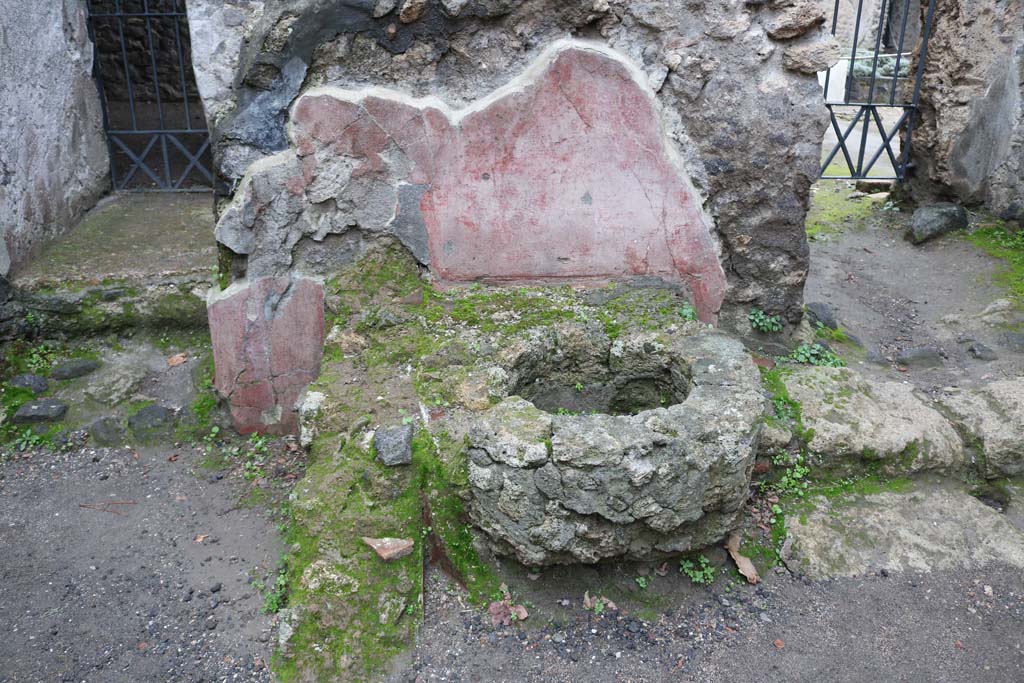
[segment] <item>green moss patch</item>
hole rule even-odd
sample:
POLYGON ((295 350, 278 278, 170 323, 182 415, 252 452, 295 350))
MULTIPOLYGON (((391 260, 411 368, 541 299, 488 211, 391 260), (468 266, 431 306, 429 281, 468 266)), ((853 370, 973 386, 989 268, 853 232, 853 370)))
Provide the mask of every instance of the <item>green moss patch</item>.
POLYGON ((992 221, 965 236, 968 241, 988 254, 1003 261, 1005 265, 995 276, 996 283, 1007 290, 1007 292, 1019 301, 1024 303, 1024 232, 1011 232, 1007 223, 1000 221, 992 221))
POLYGON ((388 468, 375 461, 373 453, 351 438, 338 450, 336 436, 318 438, 306 477, 296 487, 286 539, 293 551, 287 560, 288 606, 292 611, 294 633, 286 646, 275 655, 274 668, 282 681, 311 680, 367 680, 382 669, 387 660, 411 644, 422 613, 422 589, 424 560, 433 559, 465 586, 472 601, 482 604, 500 585, 490 568, 477 557, 460 494, 466 485, 466 465, 460 444, 422 430, 415 436, 412 466, 388 468), (414 553, 395 561, 384 562, 361 540, 363 536, 407 538, 415 541, 414 553))
POLYGON ((841 181, 822 181, 816 186, 811 198, 811 205, 805 222, 807 238, 811 240, 823 239, 839 234, 847 229, 863 227, 868 218, 876 214, 885 204, 882 200, 870 198, 866 196, 853 199, 848 197, 855 189, 850 185, 841 181))

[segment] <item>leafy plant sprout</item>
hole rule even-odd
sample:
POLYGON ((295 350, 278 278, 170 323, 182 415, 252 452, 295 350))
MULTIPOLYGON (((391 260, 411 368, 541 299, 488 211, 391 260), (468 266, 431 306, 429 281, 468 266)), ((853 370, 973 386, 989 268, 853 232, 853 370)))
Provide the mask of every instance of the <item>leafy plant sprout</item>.
POLYGON ((777 315, 770 315, 758 308, 754 308, 748 316, 751 327, 761 332, 768 333, 779 333, 783 328, 781 316, 777 315))
POLYGON ((794 350, 786 359, 793 362, 818 366, 831 367, 845 367, 846 364, 844 360, 828 348, 820 344, 811 344, 803 343, 794 350))
POLYGON ((693 583, 703 585, 709 585, 714 582, 716 573, 714 568, 705 556, 702 554, 697 557, 696 562, 690 559, 684 559, 680 561, 680 571, 692 580, 693 583))

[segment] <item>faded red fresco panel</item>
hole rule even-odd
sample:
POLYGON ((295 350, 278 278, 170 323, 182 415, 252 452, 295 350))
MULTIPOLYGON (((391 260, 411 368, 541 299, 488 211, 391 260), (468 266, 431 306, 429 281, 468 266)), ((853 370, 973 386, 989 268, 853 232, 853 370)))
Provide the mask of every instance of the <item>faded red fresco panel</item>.
POLYGON ((708 220, 688 179, 669 149, 651 90, 639 81, 622 58, 608 51, 576 45, 561 50, 530 78, 519 79, 498 96, 457 113, 395 94, 333 91, 302 97, 293 112, 295 146, 301 157, 328 146, 340 154, 365 159, 359 171, 377 173, 395 183, 404 182, 427 186, 420 203, 432 270, 444 281, 595 281, 636 276, 655 276, 688 284, 701 318, 713 322, 724 298, 726 282, 708 220), (383 153, 389 146, 399 150, 412 163, 390 166, 383 153))
POLYGON ((299 393, 318 376, 324 337, 324 301, 322 285, 313 279, 260 278, 224 295, 207 306, 215 360, 215 387, 228 401, 236 428, 242 434, 256 431, 277 434, 288 434, 297 431, 297 416, 293 408, 299 393))

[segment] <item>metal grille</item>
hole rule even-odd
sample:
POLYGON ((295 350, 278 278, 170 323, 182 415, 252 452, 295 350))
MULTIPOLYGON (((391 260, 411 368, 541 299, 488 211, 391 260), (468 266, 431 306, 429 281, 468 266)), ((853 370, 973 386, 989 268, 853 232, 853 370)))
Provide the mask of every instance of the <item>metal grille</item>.
POLYGON ((184 0, 88 0, 89 30, 95 49, 94 71, 100 90, 111 161, 112 182, 115 190, 150 191, 208 191, 213 184, 209 135, 191 65, 190 40, 184 0))
POLYGON ((830 115, 830 131, 826 138, 831 150, 822 163, 821 177, 847 179, 876 178, 902 181, 910 169, 909 154, 936 0, 927 0, 926 10, 922 13, 925 0, 835 0, 831 31, 849 55, 825 72, 821 79, 826 106, 830 115))

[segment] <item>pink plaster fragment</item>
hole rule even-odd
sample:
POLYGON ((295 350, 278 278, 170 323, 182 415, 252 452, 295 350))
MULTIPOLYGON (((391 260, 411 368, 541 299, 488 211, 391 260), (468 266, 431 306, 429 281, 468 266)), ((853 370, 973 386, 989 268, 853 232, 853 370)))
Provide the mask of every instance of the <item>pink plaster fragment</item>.
POLYGON ((228 401, 236 428, 242 433, 259 432, 277 434, 294 433, 298 427, 294 404, 303 388, 318 376, 324 338, 323 287, 318 281, 302 278, 292 280, 283 277, 257 279, 236 292, 213 302, 208 309, 215 360, 215 387, 228 401))

